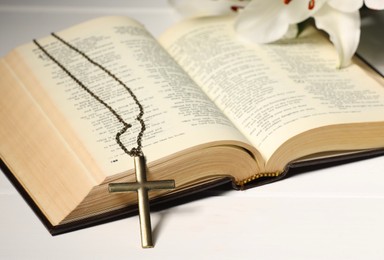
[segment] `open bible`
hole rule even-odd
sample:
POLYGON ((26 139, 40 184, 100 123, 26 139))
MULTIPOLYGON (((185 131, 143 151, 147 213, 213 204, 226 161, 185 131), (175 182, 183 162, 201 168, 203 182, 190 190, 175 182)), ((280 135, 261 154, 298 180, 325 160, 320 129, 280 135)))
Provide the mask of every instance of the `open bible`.
MULTIPOLYGON (((147 162, 148 180, 175 179, 176 190, 152 191, 149 196, 152 202, 161 202, 224 182, 232 182, 235 188, 241 189, 283 178, 291 167, 384 153, 384 79, 356 57, 352 66, 337 70, 337 55, 328 40, 311 26, 306 27, 297 39, 280 41, 270 45, 258 45, 244 41, 233 30, 233 17, 200 18, 184 21, 167 30, 158 40, 154 39, 142 25, 128 17, 110 16, 89 21, 56 33, 110 70, 129 86, 145 108, 144 121, 148 128, 142 139, 147 162)), ((96 102, 31 42, 15 49, 0 61, 1 110, 0 145, 1 165, 3 170, 39 215, 53 235, 110 220, 128 210, 136 210, 137 199, 135 194, 108 194, 108 184, 135 180, 133 160, 116 145, 115 136, 121 125, 100 104, 96 102)), ((83 58, 49 35, 38 41, 58 60, 98 95, 109 102, 127 121, 134 122, 134 106, 119 85, 83 58)), ((128 148, 134 143, 138 125, 133 125, 132 130, 121 137, 128 148)))

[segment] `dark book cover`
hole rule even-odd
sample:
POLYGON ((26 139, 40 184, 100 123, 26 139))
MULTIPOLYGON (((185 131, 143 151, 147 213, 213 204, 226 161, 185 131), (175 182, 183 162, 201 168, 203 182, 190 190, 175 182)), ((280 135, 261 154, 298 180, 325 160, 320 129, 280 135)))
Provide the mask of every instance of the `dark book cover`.
MULTIPOLYGON (((224 178, 211 182, 205 184, 197 185, 192 188, 168 195, 155 199, 150 202, 151 207, 151 211, 157 211, 166 209, 176 205, 183 204, 195 200, 210 196, 210 192, 203 192, 215 189, 220 192, 224 192, 231 189, 241 190, 271 183, 298 174, 318 169, 335 166, 384 155, 384 149, 374 149, 372 150, 365 150, 360 152, 350 153, 345 155, 297 162, 292 163, 288 165, 283 173, 277 177, 263 177, 250 182, 245 185, 240 187, 235 185, 231 178, 224 178)), ((52 235, 57 235, 110 222, 139 214, 137 205, 133 205, 128 207, 79 220, 61 225, 54 226, 49 221, 17 179, 12 173, 3 160, 0 160, 0 165, 1 169, 23 198, 52 235)))

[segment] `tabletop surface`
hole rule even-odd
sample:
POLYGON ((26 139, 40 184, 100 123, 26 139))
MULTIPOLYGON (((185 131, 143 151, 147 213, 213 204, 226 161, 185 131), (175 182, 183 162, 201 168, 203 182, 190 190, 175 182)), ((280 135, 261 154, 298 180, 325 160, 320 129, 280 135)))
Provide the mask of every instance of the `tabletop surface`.
MULTIPOLYGON (((279 182, 244 191, 236 191, 228 189, 216 189, 204 192, 202 198, 151 213, 155 245, 154 249, 141 249, 138 216, 53 237, 48 232, 4 175, 0 173, 0 259, 182 259, 267 259, 384 259, 384 156, 328 168, 320 169, 298 174, 279 182)), ((117 0, 111 1, 97 1, 1 0, 0 5, 0 57, 4 55, 14 47, 50 33, 94 17, 112 14, 126 15, 141 21, 156 36, 181 18, 163 1, 150 0, 142 1, 117 0)), ((383 52, 372 51, 375 40, 364 34, 360 52, 380 69, 384 66, 383 52)), ((372 19, 365 24, 372 25, 372 19)))

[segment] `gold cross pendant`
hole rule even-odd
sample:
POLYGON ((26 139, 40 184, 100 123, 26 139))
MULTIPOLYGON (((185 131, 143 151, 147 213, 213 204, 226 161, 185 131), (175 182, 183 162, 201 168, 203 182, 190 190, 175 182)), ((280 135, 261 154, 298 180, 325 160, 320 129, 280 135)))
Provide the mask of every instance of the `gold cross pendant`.
POLYGON ((141 236, 142 248, 150 248, 154 247, 152 237, 152 232, 150 216, 148 191, 155 189, 175 189, 175 181, 173 180, 151 181, 147 181, 146 176, 146 165, 144 156, 135 156, 134 158, 136 174, 136 182, 120 183, 113 183, 109 184, 109 192, 123 192, 136 191, 138 195, 138 203, 140 224, 141 236))

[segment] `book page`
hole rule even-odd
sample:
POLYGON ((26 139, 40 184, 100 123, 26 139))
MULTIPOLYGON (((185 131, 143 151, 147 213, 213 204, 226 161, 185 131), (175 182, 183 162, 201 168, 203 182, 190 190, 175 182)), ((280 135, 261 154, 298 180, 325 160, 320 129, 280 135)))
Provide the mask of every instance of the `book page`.
POLYGON ((305 131, 326 125, 363 122, 384 121, 384 87, 367 75, 365 71, 355 64, 341 70, 336 68, 338 63, 336 51, 323 35, 316 32, 313 28, 302 33, 298 39, 281 41, 271 44, 259 45, 244 41, 234 31, 232 17, 222 17, 220 18, 204 18, 186 21, 172 28, 161 37, 160 41, 177 61, 202 88, 215 103, 235 124, 262 154, 266 160, 288 139, 305 131))
MULTIPOLYGON (((125 84, 132 91, 144 108, 144 120, 146 127, 142 140, 144 153, 148 162, 154 161, 189 148, 210 142, 229 140, 228 144, 247 141, 228 119, 195 84, 146 30, 141 24, 127 18, 119 17, 109 17, 91 21, 56 34, 85 53, 92 59, 103 66, 125 84)), ((68 127, 79 144, 106 175, 121 173, 133 168, 133 161, 116 143, 116 134, 124 127, 109 110, 83 89, 35 45, 31 43, 19 48, 12 58, 8 58, 11 67, 17 71, 21 62, 27 71, 21 81, 32 94, 42 109, 51 114, 59 114, 54 124, 62 134, 68 127)), ((137 146, 137 137, 140 130, 140 124, 136 119, 139 113, 138 106, 127 90, 109 75, 97 67, 53 37, 48 37, 37 40, 47 51, 80 81, 112 108, 128 123, 133 125, 121 138, 122 142, 129 150, 137 146)))

